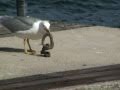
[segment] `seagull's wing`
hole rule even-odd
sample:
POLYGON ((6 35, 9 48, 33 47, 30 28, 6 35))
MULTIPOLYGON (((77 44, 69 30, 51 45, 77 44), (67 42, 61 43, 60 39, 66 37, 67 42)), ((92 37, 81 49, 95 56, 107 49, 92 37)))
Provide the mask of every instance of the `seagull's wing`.
MULTIPOLYGON (((1 25, 8 29, 11 33, 16 33, 17 31, 21 31, 28 30, 33 27, 32 26, 32 25, 25 23, 25 20, 23 23, 23 21, 18 19, 17 17, 13 17, 7 16, 8 17, 4 17, 0 18, 0 21, 1 25)), ((21 16, 21 18, 22 18, 22 17, 21 16)), ((23 18, 24 18, 24 17, 23 16, 23 18)))
POLYGON ((35 22, 39 20, 39 19, 31 17, 27 17, 29 16, 25 17, 14 17, 19 20, 25 24, 32 26, 34 23, 35 22))
POLYGON ((1 24, 0 25, 0 34, 7 34, 11 33, 6 27, 1 24))
POLYGON ((12 34, 10 30, 5 27, 5 26, 1 24, 1 20, 3 17, 4 16, 0 16, 0 38, 3 37, 11 36, 12 34))

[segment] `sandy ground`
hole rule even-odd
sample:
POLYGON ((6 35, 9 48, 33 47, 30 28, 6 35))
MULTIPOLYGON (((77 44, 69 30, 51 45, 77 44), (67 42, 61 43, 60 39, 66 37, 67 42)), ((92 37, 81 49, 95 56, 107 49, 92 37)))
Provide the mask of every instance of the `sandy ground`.
POLYGON ((31 41, 31 44, 33 48, 37 51, 37 55, 28 55, 24 54, 23 49, 23 40, 15 37, 0 38, 0 79, 5 79, 18 77, 31 75, 40 74, 44 74, 54 72, 64 71, 69 70, 82 69, 92 67, 109 65, 116 64, 120 64, 120 59, 119 61, 120 55, 120 30, 116 28, 112 28, 97 26, 93 26, 95 27, 87 27, 69 30, 65 31, 53 32, 53 34, 55 42, 55 46, 51 53, 52 56, 49 58, 47 58, 39 56, 41 48, 42 48, 40 44, 40 40, 35 41, 31 41))

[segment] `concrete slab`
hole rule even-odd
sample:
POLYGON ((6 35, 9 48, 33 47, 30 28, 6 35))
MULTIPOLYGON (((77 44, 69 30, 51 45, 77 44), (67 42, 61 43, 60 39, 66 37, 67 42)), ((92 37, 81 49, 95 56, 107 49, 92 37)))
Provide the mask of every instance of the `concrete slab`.
POLYGON ((111 81, 107 82, 102 83, 104 82, 101 83, 97 83, 88 85, 79 85, 66 87, 53 89, 48 89, 51 90, 120 90, 120 81, 111 81))
MULTIPOLYGON (((23 40, 20 39, 15 37, 0 38, 0 80, 3 79, 13 78, 18 77, 33 75, 38 74, 44 74, 54 72, 64 71, 69 70, 82 69, 92 67, 109 65, 116 64, 120 64, 120 30, 116 28, 112 28, 97 26, 93 27, 89 27, 81 28, 70 30, 57 32, 53 32, 54 37, 55 41, 55 47, 51 52, 52 56, 49 58, 42 57, 38 55, 27 55, 23 53, 23 40)), ((42 47, 40 45, 40 40, 36 40, 38 41, 31 41, 31 44, 34 49, 38 51, 36 52, 39 54, 42 47)))

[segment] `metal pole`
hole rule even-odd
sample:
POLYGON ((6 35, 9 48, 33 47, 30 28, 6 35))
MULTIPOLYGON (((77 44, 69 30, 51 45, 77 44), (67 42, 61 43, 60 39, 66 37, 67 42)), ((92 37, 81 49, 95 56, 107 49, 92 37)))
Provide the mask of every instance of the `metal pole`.
POLYGON ((17 12, 17 16, 25 16, 26 12, 25 5, 25 0, 16 0, 16 4, 17 12))

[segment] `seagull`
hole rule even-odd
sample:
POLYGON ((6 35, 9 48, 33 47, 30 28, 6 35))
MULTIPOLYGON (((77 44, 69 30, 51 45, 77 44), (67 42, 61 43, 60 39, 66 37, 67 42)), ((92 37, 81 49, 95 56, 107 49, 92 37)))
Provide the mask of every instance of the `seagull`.
POLYGON ((30 43, 29 44, 29 39, 34 40, 42 39, 42 41, 41 41, 43 46, 45 46, 44 43, 46 37, 48 36, 50 39, 50 46, 49 44, 45 44, 47 45, 47 49, 45 50, 53 49, 54 45, 53 37, 50 31, 50 25, 49 21, 45 20, 41 20, 33 17, 25 16, 27 17, 17 16, 0 16, 0 38, 7 37, 16 36, 23 39, 24 43, 24 50, 25 54, 35 54, 36 51, 32 49, 30 43), (27 45, 29 49, 26 48, 27 45))

